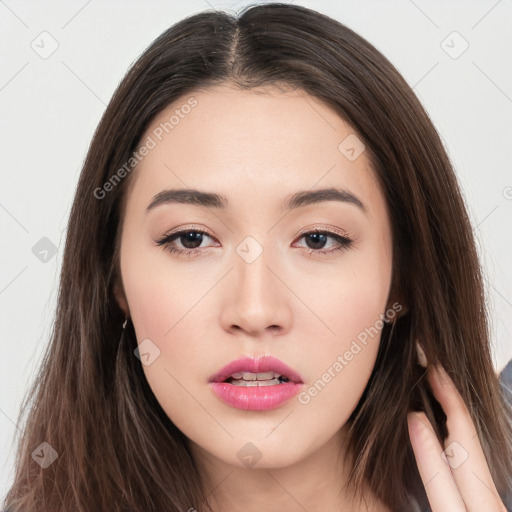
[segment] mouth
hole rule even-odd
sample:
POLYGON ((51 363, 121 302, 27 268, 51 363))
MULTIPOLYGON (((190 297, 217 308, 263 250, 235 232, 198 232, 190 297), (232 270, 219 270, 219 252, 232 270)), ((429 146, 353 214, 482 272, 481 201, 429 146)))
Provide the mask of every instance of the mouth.
POLYGON ((258 411, 274 409, 282 405, 299 392, 303 384, 301 376, 283 362, 271 356, 261 356, 256 358, 246 357, 233 361, 224 367, 209 379, 210 386, 215 395, 228 405, 240 409, 258 411))
POLYGON ((269 355, 255 357, 244 357, 233 361, 225 366, 216 373, 210 377, 209 382, 228 382, 234 385, 251 386, 280 384, 284 382, 303 383, 301 376, 295 371, 279 359, 269 355))
POLYGON ((238 372, 223 381, 224 382, 237 386, 244 386, 248 387, 277 385, 290 380, 286 375, 282 375, 273 371, 268 372, 255 373, 249 372, 238 372))

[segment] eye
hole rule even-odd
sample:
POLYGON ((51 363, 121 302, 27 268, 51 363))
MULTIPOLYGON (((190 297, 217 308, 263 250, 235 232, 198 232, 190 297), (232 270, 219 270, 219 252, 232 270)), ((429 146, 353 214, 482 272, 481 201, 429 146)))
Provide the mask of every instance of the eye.
POLYGON ((326 230, 316 229, 315 230, 306 232, 301 234, 300 240, 304 238, 308 246, 304 249, 311 254, 315 253, 322 254, 327 254, 336 252, 350 247, 353 241, 345 235, 326 230), (324 249, 329 239, 334 240, 334 248, 328 249, 324 249))
MULTIPOLYGON (((206 231, 202 229, 189 228, 164 235, 165 236, 155 242, 157 246, 161 246, 166 250, 179 256, 183 255, 189 257, 201 254, 201 245, 205 237, 213 239, 213 237, 206 231), (177 246, 176 242, 180 243, 181 247, 177 246)), ((327 230, 316 229, 301 234, 299 240, 304 238, 308 246, 304 249, 310 254, 329 254, 349 247, 354 242, 345 235, 327 230), (334 248, 328 249, 324 248, 330 238, 334 244, 334 248)))
POLYGON ((205 236, 208 238, 212 238, 206 231, 197 229, 190 228, 188 229, 182 230, 169 234, 164 235, 161 239, 156 241, 156 246, 163 246, 164 249, 179 255, 196 256, 201 252, 200 247, 205 236), (179 242, 183 248, 177 247, 175 242, 179 242))

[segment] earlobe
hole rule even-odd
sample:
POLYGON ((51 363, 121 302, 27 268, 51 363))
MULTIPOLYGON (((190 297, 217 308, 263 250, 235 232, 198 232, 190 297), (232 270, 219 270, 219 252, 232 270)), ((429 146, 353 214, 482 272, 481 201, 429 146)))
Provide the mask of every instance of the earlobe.
POLYGON ((386 309, 386 316, 393 318, 393 322, 394 322, 405 316, 409 311, 408 306, 398 297, 395 295, 389 297, 388 302, 386 309))
POLYGON ((388 301, 386 310, 388 311, 390 309, 395 312, 396 319, 399 319, 407 314, 409 310, 408 302, 405 297, 406 295, 401 287, 394 278, 393 278, 390 292, 388 297, 388 301))
POLYGON ((400 310, 397 313, 397 318, 400 318, 406 315, 409 311, 409 309, 407 305, 400 301, 396 301, 392 303, 393 305, 398 305, 400 306, 400 310))

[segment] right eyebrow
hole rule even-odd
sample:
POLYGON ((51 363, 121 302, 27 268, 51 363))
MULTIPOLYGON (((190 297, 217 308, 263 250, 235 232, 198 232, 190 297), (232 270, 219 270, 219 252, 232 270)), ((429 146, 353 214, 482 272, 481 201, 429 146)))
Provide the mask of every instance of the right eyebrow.
POLYGON ((164 190, 155 195, 146 209, 146 213, 160 205, 172 203, 196 205, 211 208, 222 209, 226 209, 228 204, 227 198, 218 194, 191 189, 170 189, 168 190, 164 190))

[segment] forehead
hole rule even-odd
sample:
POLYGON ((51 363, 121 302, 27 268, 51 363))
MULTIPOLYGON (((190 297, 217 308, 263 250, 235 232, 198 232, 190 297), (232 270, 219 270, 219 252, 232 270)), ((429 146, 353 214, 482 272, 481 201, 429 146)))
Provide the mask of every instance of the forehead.
POLYGON ((282 90, 272 87, 244 90, 225 85, 193 92, 178 99, 161 111, 152 121, 140 142, 151 148, 136 167, 131 186, 134 200, 145 202, 144 209, 155 194, 167 188, 193 188, 218 193, 234 199, 228 204, 236 206, 235 197, 243 197, 240 205, 253 201, 279 202, 281 206, 283 197, 297 190, 330 187, 340 187, 360 196, 364 196, 372 209, 372 203, 383 201, 363 143, 349 124, 326 104, 300 90, 282 90))

